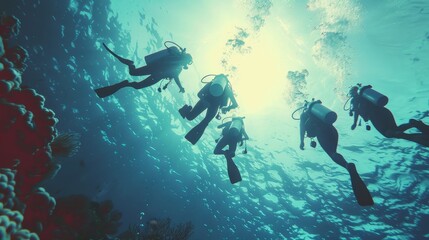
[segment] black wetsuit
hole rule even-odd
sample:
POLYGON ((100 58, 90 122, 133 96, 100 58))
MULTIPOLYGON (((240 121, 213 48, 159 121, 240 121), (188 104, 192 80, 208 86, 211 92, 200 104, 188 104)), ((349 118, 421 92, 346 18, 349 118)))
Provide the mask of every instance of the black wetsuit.
POLYGON ((360 115, 366 123, 369 119, 374 127, 384 136, 388 138, 397 138, 409 140, 423 145, 429 147, 429 127, 423 123, 415 120, 398 126, 392 113, 390 110, 384 107, 378 106, 365 99, 365 98, 358 95, 353 97, 351 101, 351 111, 353 111, 355 115, 354 118, 354 128, 360 115), (409 134, 405 133, 405 131, 416 126, 416 128, 423 133, 417 133, 409 134))
POLYGON ((199 115, 205 110, 207 109, 206 115, 204 119, 202 120, 201 124, 208 125, 209 122, 214 118, 221 107, 227 106, 229 100, 233 95, 232 89, 227 85, 223 94, 217 97, 212 96, 209 92, 210 87, 212 83, 210 82, 201 89, 198 94, 199 100, 196 104, 186 116, 186 119, 191 120, 195 119, 199 115))
POLYGON ((153 85, 157 83, 162 79, 171 78, 169 79, 174 79, 177 83, 179 75, 183 69, 182 56, 174 53, 163 58, 162 58, 155 62, 139 68, 137 68, 133 65, 129 65, 129 72, 131 76, 136 76, 151 75, 143 80, 135 83, 131 86, 137 89, 144 88, 153 85))
POLYGON ((235 153, 237 146, 238 143, 248 139, 248 136, 243 125, 240 131, 237 135, 232 134, 230 131, 230 127, 232 123, 232 121, 227 123, 223 124, 224 128, 222 130, 222 135, 217 144, 214 150, 214 154, 218 155, 221 154, 226 154, 229 156, 235 156, 235 153), (224 152, 223 148, 228 145, 228 150, 224 152))
POLYGON ((308 112, 301 113, 300 124, 301 131, 302 136, 307 131, 307 136, 311 138, 316 136, 319 143, 322 148, 331 158, 335 162, 341 166, 347 169, 347 162, 341 154, 337 153, 338 137, 338 133, 336 129, 333 125, 325 123, 319 119, 308 112))

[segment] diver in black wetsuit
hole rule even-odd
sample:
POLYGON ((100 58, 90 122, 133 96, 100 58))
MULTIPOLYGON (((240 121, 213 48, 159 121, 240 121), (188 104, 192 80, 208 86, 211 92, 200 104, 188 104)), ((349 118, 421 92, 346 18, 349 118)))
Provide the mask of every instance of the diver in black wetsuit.
MULTIPOLYGON (((347 163, 343 156, 337 152, 338 138, 338 132, 332 124, 336 120, 337 116, 336 113, 323 106, 320 101, 314 101, 304 107, 304 110, 300 118, 300 149, 304 151, 304 137, 306 132, 308 137, 312 138, 316 136, 320 145, 333 161, 344 168, 349 172, 351 179, 353 191, 360 206, 366 206, 373 205, 373 199, 365 184, 357 173, 355 165, 352 163, 347 163)), ((312 142, 312 146, 315 147, 315 142, 312 142)))
MULTIPOLYGON (((244 141, 249 139, 244 127, 244 117, 233 117, 231 121, 222 124, 217 127, 222 129, 222 136, 217 140, 217 144, 214 150, 214 154, 219 155, 224 155, 227 161, 227 167, 229 179, 232 184, 236 183, 242 180, 239 170, 232 159, 235 155, 236 148, 239 142, 241 147, 244 141), (223 151, 223 149, 228 145, 228 149, 223 151)), ((247 148, 246 148, 243 153, 247 153, 247 148)))
MULTIPOLYGON (((384 136, 388 138, 393 138, 404 139, 415 142, 424 146, 429 147, 429 126, 418 120, 410 119, 409 122, 398 126, 391 111, 384 107, 388 101, 387 97, 372 89, 371 85, 362 87, 360 84, 358 86, 354 86, 350 89, 349 94, 351 98, 350 107, 350 116, 354 115, 354 120, 351 128, 353 131, 356 127, 359 116, 363 118, 366 123, 369 119, 375 128, 384 136), (411 128, 416 128, 422 133, 412 133, 410 134, 404 132, 411 128)), ((370 130, 370 126, 367 124, 367 130, 370 130)))
MULTIPOLYGON (((130 87, 137 89, 145 88, 153 85, 157 83, 162 79, 173 79, 178 86, 181 92, 184 93, 185 91, 180 82, 179 75, 183 69, 187 69, 188 65, 192 64, 192 56, 186 52, 186 49, 181 49, 181 51, 175 47, 167 47, 163 50, 145 57, 147 65, 139 68, 136 68, 133 61, 120 57, 112 51, 104 44, 103 44, 106 49, 122 63, 127 65, 129 69, 129 74, 132 76, 137 76, 150 75, 144 80, 137 82, 129 82, 128 79, 113 85, 97 89, 95 91, 100 98, 104 98, 113 94, 117 91, 125 87, 130 87)), ((169 82, 162 88, 164 89, 167 87, 170 82, 169 82)), ((161 91, 160 87, 157 91, 161 91)))
POLYGON ((239 106, 238 105, 233 93, 232 87, 227 78, 225 74, 218 74, 212 81, 208 83, 199 91, 198 96, 200 99, 193 108, 188 105, 184 105, 179 111, 180 115, 184 118, 190 120, 194 119, 205 110, 207 109, 206 115, 203 120, 187 133, 185 137, 187 140, 193 144, 196 144, 201 137, 210 122, 217 114, 220 108, 223 114, 239 106), (228 105, 230 101, 232 104, 228 105))

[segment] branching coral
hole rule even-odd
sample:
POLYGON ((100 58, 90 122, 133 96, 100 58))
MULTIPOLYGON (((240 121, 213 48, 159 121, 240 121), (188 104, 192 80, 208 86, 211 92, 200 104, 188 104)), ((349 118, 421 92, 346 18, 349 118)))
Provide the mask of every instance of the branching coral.
POLYGON ((80 139, 80 135, 76 133, 62 133, 64 134, 59 134, 53 141, 50 145, 51 147, 53 157, 58 157, 56 156, 65 157, 70 157, 77 153, 81 144, 79 140, 80 139))

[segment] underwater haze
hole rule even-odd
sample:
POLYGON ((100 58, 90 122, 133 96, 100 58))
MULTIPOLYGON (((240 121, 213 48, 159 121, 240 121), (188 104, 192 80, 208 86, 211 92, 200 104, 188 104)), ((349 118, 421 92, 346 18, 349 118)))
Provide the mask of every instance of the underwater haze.
POLYGON ((0 0, 1 10, 21 19, 21 33, 16 42, 27 49, 30 57, 23 84, 35 89, 47 99, 45 105, 55 112, 60 121, 57 126, 60 132, 78 132, 81 136, 81 149, 74 157, 63 159, 60 173, 42 185, 55 197, 81 193, 96 201, 111 199, 116 209, 122 212, 122 229, 136 223, 143 227, 150 219, 170 217, 175 223, 191 221, 195 229, 190 239, 424 239, 429 237, 429 149, 405 140, 385 138, 375 130, 367 131, 363 125, 351 131, 353 120, 344 109, 349 87, 358 83, 369 85, 390 98, 387 106, 392 112, 398 124, 407 123, 411 117, 429 124, 429 1, 413 0, 231 0, 176 0, 124 0, 98 1, 90 0, 48 1, 0 0), (228 179, 225 157, 212 154, 221 130, 215 128, 222 122, 214 119, 199 142, 193 146, 184 138, 185 134, 201 120, 185 121, 177 111, 185 104, 194 105, 198 99, 196 95, 203 84, 199 81, 205 74, 228 74, 240 107, 221 117, 244 115, 249 138, 246 155, 239 146, 235 160, 244 180, 232 185, 228 179), (334 124, 339 134, 338 152, 349 162, 353 162, 374 199, 374 206, 360 207, 355 200, 347 171, 333 162, 320 146, 313 149, 307 139, 305 151, 299 149, 299 122, 290 118, 293 111, 312 98, 319 99, 338 114, 338 119, 334 124), (129 76, 127 68, 108 53, 103 47, 104 42, 120 55, 133 60, 137 66, 145 65, 144 56, 163 49, 165 41, 175 41, 193 56, 193 64, 179 76, 186 93, 180 93, 175 83, 159 94, 157 85, 141 90, 126 88, 107 98, 98 98, 93 89, 117 83, 125 79, 138 81, 144 78, 129 76))

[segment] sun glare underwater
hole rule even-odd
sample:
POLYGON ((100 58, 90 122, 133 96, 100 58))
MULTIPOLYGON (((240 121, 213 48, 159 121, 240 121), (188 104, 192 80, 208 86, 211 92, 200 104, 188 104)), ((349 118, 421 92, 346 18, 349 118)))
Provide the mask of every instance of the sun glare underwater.
POLYGON ((322 239, 429 239, 429 95, 429 28, 429 2, 414 0, 304 0, 169 1, 165 0, 49 1, 0 0, 2 16, 0 31, 0 114, 2 133, 0 144, 0 215, 0 239, 322 239))

